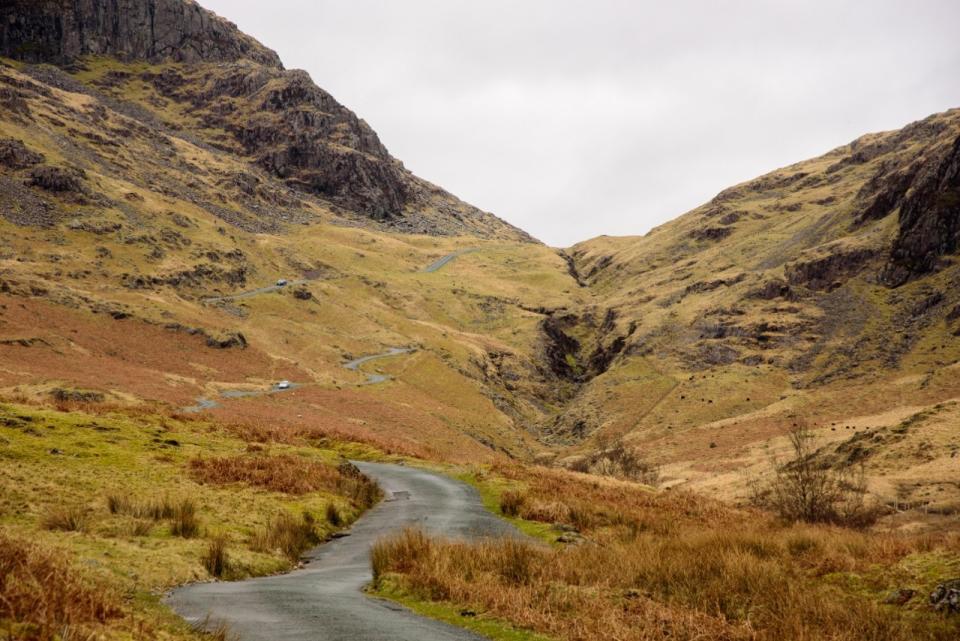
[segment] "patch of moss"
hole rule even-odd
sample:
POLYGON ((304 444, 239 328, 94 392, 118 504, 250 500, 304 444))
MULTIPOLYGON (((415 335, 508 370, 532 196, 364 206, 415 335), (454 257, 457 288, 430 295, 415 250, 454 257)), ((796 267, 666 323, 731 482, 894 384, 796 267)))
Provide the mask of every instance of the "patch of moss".
POLYGON ((389 600, 404 606, 417 614, 472 631, 494 641, 553 641, 549 637, 516 627, 508 623, 475 611, 444 602, 423 601, 407 593, 391 577, 387 576, 381 580, 378 588, 369 590, 370 595, 389 600))

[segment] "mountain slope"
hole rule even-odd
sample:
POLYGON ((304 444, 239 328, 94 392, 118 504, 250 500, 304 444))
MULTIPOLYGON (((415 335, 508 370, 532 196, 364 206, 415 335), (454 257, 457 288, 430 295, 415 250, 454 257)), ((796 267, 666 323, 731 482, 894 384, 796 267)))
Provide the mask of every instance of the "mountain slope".
POLYGON ((142 2, 113 4, 31 3, 3 6, 3 51, 30 60, 48 60, 60 66, 0 58, 0 379, 7 398, 45 400, 56 387, 91 388, 113 403, 161 402, 173 410, 196 405, 198 397, 219 399, 221 418, 297 430, 316 425, 391 449, 427 456, 485 459, 502 449, 523 457, 538 448, 532 435, 515 428, 513 416, 536 415, 537 408, 495 400, 474 361, 489 353, 526 352, 536 333, 536 316, 516 303, 557 306, 570 282, 559 257, 516 229, 413 176, 388 154, 372 129, 299 72, 284 71, 272 53, 191 2, 142 2), (413 355, 368 365, 367 370, 403 368, 405 381, 365 387, 366 375, 342 367, 349 359, 399 346, 418 348, 413 355), (446 270, 428 276, 420 271, 445 254, 471 248, 482 250, 456 260, 477 273, 465 283, 446 270), (191 51, 169 51, 150 40, 162 17, 182 34, 169 37, 191 51), (282 398, 258 393, 284 377, 299 386, 282 398), (230 296, 272 284, 283 277, 297 285, 233 300, 230 296), (478 265, 490 254, 524 266, 482 270, 478 265), (133 18, 133 10, 155 10, 153 25, 133 18), (212 38, 222 45, 215 49, 196 48, 191 40, 212 38), (222 392, 246 397, 225 402, 222 392))
MULTIPOLYGON (((569 444, 591 435, 587 448, 624 436, 681 480, 718 487, 736 485, 767 464, 765 459, 784 444, 776 439, 798 421, 806 421, 819 432, 825 460, 839 460, 831 448, 853 448, 844 441, 872 443, 862 455, 890 497, 899 491, 915 498, 917 477, 942 489, 958 443, 945 437, 960 390, 956 374, 960 363, 960 270, 956 258, 960 204, 957 164, 960 147, 960 110, 951 110, 893 132, 868 135, 816 159, 802 162, 723 191, 710 202, 638 238, 596 238, 569 250, 578 276, 609 309, 606 347, 617 347, 609 370, 586 383, 556 429, 555 439, 569 444), (922 413, 902 445, 884 445, 883 433, 922 413)), ((947 499, 935 493, 919 501, 947 499)))
MULTIPOLYGON (((117 3, 49 1, 39 2, 12 2, 0 7, 0 55, 31 63, 55 63, 68 69, 83 85, 48 75, 43 79, 75 92, 122 100, 125 115, 136 120, 147 119, 149 128, 160 126, 175 136, 187 130, 201 142, 244 158, 295 190, 318 197, 323 206, 363 215, 400 230, 444 234, 468 233, 485 236, 530 241, 529 236, 416 177, 391 156, 368 125, 313 83, 305 72, 284 70, 276 54, 191 0, 127 0, 117 3), (107 55, 112 62, 102 63, 91 58, 107 55)), ((271 212, 255 212, 269 224, 271 212)))

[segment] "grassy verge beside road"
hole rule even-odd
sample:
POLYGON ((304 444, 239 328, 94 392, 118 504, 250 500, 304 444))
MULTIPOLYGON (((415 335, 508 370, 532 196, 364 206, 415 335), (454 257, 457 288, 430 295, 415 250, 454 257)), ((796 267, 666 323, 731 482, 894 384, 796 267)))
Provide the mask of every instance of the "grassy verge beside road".
MULTIPOLYGON (((259 431, 254 439, 249 430, 138 409, 87 407, 74 411, 20 404, 0 404, 0 634, 14 638, 33 639, 75 638, 191 638, 199 635, 158 602, 165 589, 187 582, 251 577, 285 571, 295 566, 302 552, 349 524, 379 498, 379 490, 342 459, 338 443, 298 437, 276 442, 259 431)), ((376 455, 354 444, 346 449, 352 454, 376 455)))

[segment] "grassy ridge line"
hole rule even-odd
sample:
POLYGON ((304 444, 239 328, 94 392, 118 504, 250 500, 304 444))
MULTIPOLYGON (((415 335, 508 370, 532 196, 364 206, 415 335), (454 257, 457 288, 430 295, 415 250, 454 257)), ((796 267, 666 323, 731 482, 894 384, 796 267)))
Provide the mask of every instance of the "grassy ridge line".
POLYGON ((244 578, 282 572, 294 567, 301 551, 353 522, 374 497, 337 467, 343 453, 374 459, 376 452, 365 446, 328 443, 319 448, 305 439, 261 443, 240 437, 244 432, 210 422, 119 410, 97 414, 86 411, 63 411, 18 404, 0 404, 0 535, 9 543, 0 554, 0 630, 18 638, 44 640, 56 638, 63 628, 99 635, 108 640, 129 638, 194 639, 200 635, 159 602, 166 589, 188 582, 244 578), (103 586, 101 605, 81 588, 85 585, 103 586))

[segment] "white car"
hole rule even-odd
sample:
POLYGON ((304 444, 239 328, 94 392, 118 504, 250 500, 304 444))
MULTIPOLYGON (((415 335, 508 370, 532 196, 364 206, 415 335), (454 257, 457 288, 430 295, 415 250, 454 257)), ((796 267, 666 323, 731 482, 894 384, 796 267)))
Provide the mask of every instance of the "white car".
POLYGON ((290 381, 285 380, 281 381, 277 384, 277 389, 282 390, 286 390, 290 389, 291 385, 290 381))
POLYGON ((283 287, 287 285, 288 281, 285 279, 281 279, 276 282, 276 286, 279 287, 283 287))

